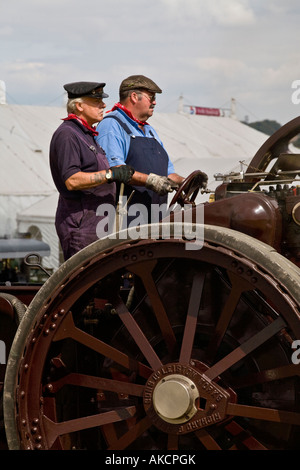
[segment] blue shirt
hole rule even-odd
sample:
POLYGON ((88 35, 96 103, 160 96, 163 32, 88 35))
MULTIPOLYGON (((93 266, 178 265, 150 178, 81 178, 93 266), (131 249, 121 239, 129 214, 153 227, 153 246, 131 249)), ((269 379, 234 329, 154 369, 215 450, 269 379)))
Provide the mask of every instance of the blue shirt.
MULTIPOLYGON (((97 130, 100 134, 95 138, 98 143, 104 150, 110 166, 124 165, 128 154, 132 137, 129 135, 115 119, 104 119, 97 125, 97 130)), ((117 109, 109 114, 112 116, 117 116, 121 121, 125 123, 133 135, 140 137, 155 138, 163 148, 163 144, 158 135, 152 126, 148 124, 144 126, 144 132, 138 127, 138 123, 133 120, 121 109, 117 109)), ((170 174, 175 173, 174 167, 169 157, 168 166, 168 175, 170 174)))

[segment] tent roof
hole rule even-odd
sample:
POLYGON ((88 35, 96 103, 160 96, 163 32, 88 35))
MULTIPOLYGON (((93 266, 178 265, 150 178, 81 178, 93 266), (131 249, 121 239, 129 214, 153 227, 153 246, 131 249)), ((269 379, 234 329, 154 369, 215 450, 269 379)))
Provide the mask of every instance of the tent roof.
MULTIPOLYGON (((229 171, 239 167, 239 161, 249 162, 256 152, 266 139, 266 135, 238 121, 228 117, 201 116, 182 113, 161 113, 155 112, 149 122, 156 128, 175 167, 175 171, 185 177, 196 169, 204 170, 209 176, 209 183, 214 181, 214 172, 229 171)), ((56 193, 49 166, 49 145, 53 133, 60 124, 62 118, 66 116, 66 111, 64 107, 54 107, 11 105, 0 105, 0 136, 1 168, 2 178, 0 190, 0 196, 38 196, 42 198, 56 193)), ((48 205, 36 206, 32 210, 41 209, 40 215, 53 214, 54 205, 50 203, 55 199, 48 199, 48 205)), ((24 206, 22 203, 22 215, 24 206)))
POLYGON ((55 215, 58 201, 58 193, 56 192, 48 196, 44 197, 43 199, 32 205, 18 214, 18 221, 35 223, 36 222, 49 222, 49 218, 52 218, 53 223, 55 215))
POLYGON ((232 158, 237 161, 248 158, 253 156, 268 136, 236 120, 229 117, 219 117, 178 113, 169 114, 161 113, 155 113, 149 122, 158 130, 160 137, 168 151, 174 164, 187 158, 196 158, 200 162, 204 159, 232 158))
POLYGON ((64 117, 65 111, 61 108, 14 105, 6 105, 0 105, 0 136, 1 170, 2 177, 0 191, 0 195, 46 195, 52 193, 55 189, 49 168, 49 145, 52 134, 59 123, 59 118, 64 117))

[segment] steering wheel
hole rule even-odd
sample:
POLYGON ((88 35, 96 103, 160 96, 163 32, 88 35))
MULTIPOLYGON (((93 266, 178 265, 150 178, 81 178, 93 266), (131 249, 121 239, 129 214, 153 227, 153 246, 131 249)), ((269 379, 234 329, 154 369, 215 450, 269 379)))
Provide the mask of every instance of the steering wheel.
POLYGON ((203 174, 200 170, 196 170, 187 177, 184 180, 176 191, 174 196, 171 201, 169 207, 170 208, 177 203, 182 207, 186 204, 193 204, 198 194, 200 188, 199 183, 197 180, 198 175, 203 174))

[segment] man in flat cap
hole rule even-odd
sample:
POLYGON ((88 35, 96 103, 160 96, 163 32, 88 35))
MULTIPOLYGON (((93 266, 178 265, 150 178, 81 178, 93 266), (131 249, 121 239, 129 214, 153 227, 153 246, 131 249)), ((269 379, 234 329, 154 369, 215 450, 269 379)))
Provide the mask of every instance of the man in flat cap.
MULTIPOLYGON (((156 131, 147 121, 153 114, 156 102, 156 94, 163 92, 154 81, 143 75, 132 75, 122 81, 119 90, 119 101, 97 126, 98 135, 95 139, 105 151, 111 167, 127 164, 136 168, 129 185, 125 185, 124 195, 130 199, 130 204, 142 204, 147 210, 148 219, 144 223, 151 223, 151 208, 153 204, 162 205, 167 203, 168 193, 173 191, 182 182, 184 178, 175 173, 174 167, 156 131), (132 197, 132 189, 136 190, 132 197)), ((203 178, 207 180, 207 176, 203 173, 203 178)), ((128 218, 127 224, 133 219, 128 218)))
MULTIPOLYGON (((174 168, 165 149, 155 130, 147 121, 153 114, 156 101, 156 93, 163 92, 151 79, 142 75, 132 75, 122 81, 119 90, 119 101, 98 125, 97 130, 99 134, 96 139, 105 151, 111 167, 127 164, 132 165, 136 171, 129 185, 125 185, 124 194, 130 200, 130 204, 142 204, 147 210, 147 219, 143 223, 151 223, 151 204, 157 204, 161 205, 167 202, 168 193, 173 191, 183 179, 175 173, 174 168), (133 188, 134 192, 132 197, 133 188)), ((127 224, 133 219, 128 218, 127 224)))
POLYGON ((67 109, 68 115, 54 133, 50 145, 50 166, 53 179, 59 193, 59 198, 55 223, 57 232, 62 248, 65 260, 89 244, 97 240, 96 226, 105 216, 100 217, 96 214, 98 206, 103 203, 115 205, 116 189, 114 182, 126 183, 130 181, 134 172, 132 167, 125 165, 110 170, 105 153, 95 139, 97 132, 94 125, 103 119, 103 111, 106 106, 102 99, 109 96, 102 91, 106 83, 88 82, 76 82, 63 85, 68 95, 67 109))

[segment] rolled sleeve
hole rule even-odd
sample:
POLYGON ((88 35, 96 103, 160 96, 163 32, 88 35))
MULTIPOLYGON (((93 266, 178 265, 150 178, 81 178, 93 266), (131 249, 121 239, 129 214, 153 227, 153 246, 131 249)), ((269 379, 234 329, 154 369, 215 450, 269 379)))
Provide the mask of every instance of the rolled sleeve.
POLYGON ((168 175, 175 173, 175 169, 173 164, 170 159, 169 157, 168 162, 168 175))

